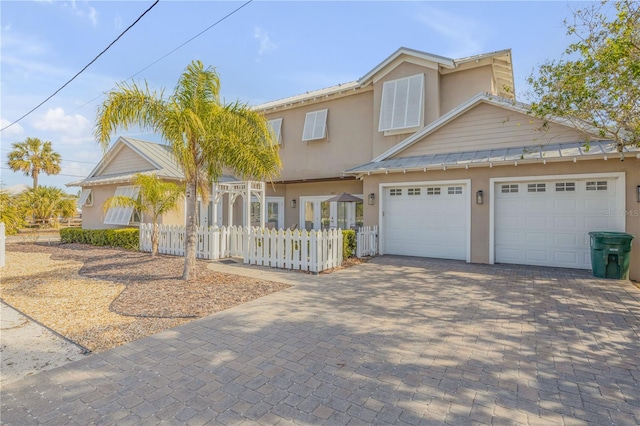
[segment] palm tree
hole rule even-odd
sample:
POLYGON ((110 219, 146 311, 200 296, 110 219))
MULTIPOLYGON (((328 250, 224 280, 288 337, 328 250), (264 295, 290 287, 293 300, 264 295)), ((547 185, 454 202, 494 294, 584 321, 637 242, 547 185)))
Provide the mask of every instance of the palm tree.
POLYGON ((76 208, 77 198, 64 192, 60 188, 45 186, 29 189, 18 196, 18 201, 27 216, 31 216, 34 220, 42 222, 49 221, 57 221, 58 217, 71 218, 76 214, 76 208))
POLYGON ((219 77, 214 68, 204 66, 200 61, 193 61, 185 70, 179 79, 173 94, 165 99, 164 92, 151 92, 147 83, 142 88, 135 84, 120 83, 116 89, 106 94, 106 99, 98 109, 95 137, 105 151, 108 147, 111 136, 119 126, 126 130, 132 125, 158 133, 171 147, 175 158, 185 174, 187 207, 186 212, 186 241, 183 279, 188 280, 195 277, 197 225, 196 215, 198 191, 205 201, 210 191, 211 182, 218 182, 225 168, 229 168, 242 178, 271 179, 278 175, 281 165, 278 149, 265 117, 242 103, 224 103, 219 97, 220 85, 219 77))
POLYGON ((152 246, 152 256, 156 255, 158 251, 159 230, 158 219, 160 215, 173 211, 178 207, 178 203, 184 194, 184 187, 172 182, 163 181, 154 174, 149 175, 141 174, 137 174, 133 181, 134 185, 139 186, 140 190, 137 198, 135 199, 125 196, 116 196, 108 198, 103 205, 104 212, 113 207, 130 207, 142 214, 148 214, 151 218, 153 229, 151 238, 152 246))
POLYGON ((9 154, 8 166, 15 172, 21 171, 27 176, 33 177, 33 188, 38 188, 38 178, 40 173, 43 172, 49 175, 60 173, 61 169, 60 163, 61 159, 60 154, 53 151, 51 142, 47 141, 43 142, 37 138, 27 138, 25 141, 12 144, 12 150, 9 154))
POLYGON ((10 235, 17 233, 18 229, 23 225, 24 220, 24 215, 19 205, 16 201, 16 197, 4 190, 0 189, 0 222, 4 222, 6 227, 5 229, 7 234, 10 235))

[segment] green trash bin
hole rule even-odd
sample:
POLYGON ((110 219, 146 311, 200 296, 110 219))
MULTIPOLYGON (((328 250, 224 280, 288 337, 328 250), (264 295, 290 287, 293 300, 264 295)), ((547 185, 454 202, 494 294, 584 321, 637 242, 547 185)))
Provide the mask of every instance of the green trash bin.
POLYGON ((590 237, 591 249, 592 270, 594 276, 600 278, 623 279, 628 279, 629 275, 630 255, 632 241, 635 237, 630 234, 622 232, 608 232, 601 231, 597 232, 589 232, 590 237))

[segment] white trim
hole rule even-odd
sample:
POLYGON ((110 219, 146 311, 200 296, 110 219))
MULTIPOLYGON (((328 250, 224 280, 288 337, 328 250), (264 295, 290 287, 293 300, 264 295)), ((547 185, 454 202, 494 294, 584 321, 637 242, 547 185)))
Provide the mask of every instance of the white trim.
POLYGON ((489 245, 489 264, 495 264, 495 186, 501 182, 545 181, 557 180, 612 178, 616 179, 616 210, 624 212, 626 203, 625 176, 625 172, 613 172, 609 173, 572 174, 556 175, 547 175, 489 178, 489 208, 490 212, 489 245))
POLYGON ((385 240, 384 224, 383 217, 384 198, 383 196, 385 188, 390 187, 428 186, 429 185, 463 185, 469 190, 466 199, 466 220, 467 226, 466 247, 466 262, 471 263, 471 217, 472 183, 471 179, 459 179, 457 180, 422 181, 404 182, 387 182, 379 184, 378 193, 379 202, 378 207, 379 245, 379 253, 384 255, 385 240))
POLYGON ((398 49, 361 78, 357 80, 357 84, 364 85, 374 76, 392 62, 403 54, 439 64, 449 68, 454 68, 455 64, 455 60, 453 59, 416 50, 402 47, 398 49))

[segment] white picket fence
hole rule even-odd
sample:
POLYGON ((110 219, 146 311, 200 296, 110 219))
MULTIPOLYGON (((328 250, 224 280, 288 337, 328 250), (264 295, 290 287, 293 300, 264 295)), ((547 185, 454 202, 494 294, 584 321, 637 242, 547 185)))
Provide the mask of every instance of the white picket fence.
MULTIPOLYGON (((317 272, 338 266, 342 263, 342 232, 338 230, 314 231, 309 232, 302 230, 271 230, 255 227, 245 228, 233 226, 229 227, 198 227, 196 257, 206 259, 217 259, 242 256, 244 263, 289 269, 317 272)), ((185 243, 185 227, 160 225, 158 253, 184 256, 185 243)), ((151 252, 151 244, 152 224, 140 224, 140 251, 151 252)))
POLYGON ((356 257, 361 258, 367 256, 374 256, 378 254, 378 226, 365 226, 359 228, 356 233, 356 257))
POLYGON ((6 236, 5 224, 4 223, 0 223, 0 268, 5 266, 6 260, 5 250, 6 236))

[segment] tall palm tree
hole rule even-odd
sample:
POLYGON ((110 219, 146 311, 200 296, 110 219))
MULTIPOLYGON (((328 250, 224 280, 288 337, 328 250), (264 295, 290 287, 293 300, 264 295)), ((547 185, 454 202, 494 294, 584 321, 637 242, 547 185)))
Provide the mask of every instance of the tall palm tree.
POLYGON ((152 247, 152 256, 156 255, 158 251, 159 229, 158 222, 159 216, 172 211, 178 207, 178 203, 184 194, 184 187, 172 182, 163 181, 154 174, 148 175, 142 174, 138 174, 134 177, 133 184, 140 187, 139 193, 136 199, 125 196, 116 196, 108 198, 102 206, 105 211, 112 207, 131 207, 140 213, 150 215, 153 226, 151 239, 152 247))
POLYGON ((12 150, 9 154, 8 166, 15 172, 21 171, 27 176, 33 177, 33 188, 38 188, 38 178, 40 173, 43 172, 49 175, 61 173, 61 159, 60 154, 52 150, 52 143, 48 141, 43 142, 37 138, 27 138, 25 141, 12 144, 12 150))
POLYGON ((111 136, 119 126, 125 130, 134 125, 158 133, 172 148, 173 154, 185 173, 187 206, 186 217, 186 241, 183 280, 195 278, 195 270, 197 227, 197 192, 206 200, 213 182, 218 182, 225 168, 229 168, 242 178, 272 179, 279 173, 281 166, 277 144, 264 116, 241 103, 225 103, 219 98, 220 84, 218 73, 211 67, 206 67, 199 61, 194 61, 187 66, 179 79, 173 93, 165 99, 164 92, 150 91, 147 82, 142 88, 135 84, 120 83, 115 90, 107 93, 105 100, 98 110, 95 137, 105 151, 108 147, 111 136))

